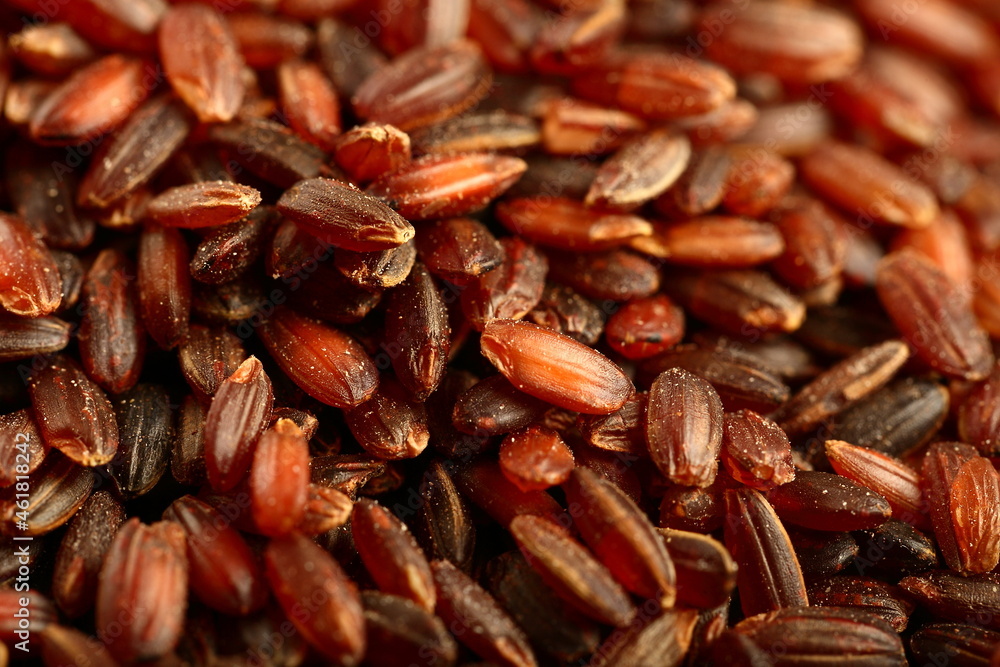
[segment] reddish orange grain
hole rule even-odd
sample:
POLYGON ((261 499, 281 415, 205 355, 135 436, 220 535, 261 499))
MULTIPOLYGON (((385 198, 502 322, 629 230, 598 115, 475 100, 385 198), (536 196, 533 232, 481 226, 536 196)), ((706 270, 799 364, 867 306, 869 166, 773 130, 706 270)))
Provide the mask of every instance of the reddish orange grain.
POLYGON ((555 331, 529 323, 506 320, 494 320, 486 324, 481 339, 482 353, 520 390, 564 408, 588 414, 606 414, 619 409, 634 391, 632 384, 618 366, 595 350, 555 331))

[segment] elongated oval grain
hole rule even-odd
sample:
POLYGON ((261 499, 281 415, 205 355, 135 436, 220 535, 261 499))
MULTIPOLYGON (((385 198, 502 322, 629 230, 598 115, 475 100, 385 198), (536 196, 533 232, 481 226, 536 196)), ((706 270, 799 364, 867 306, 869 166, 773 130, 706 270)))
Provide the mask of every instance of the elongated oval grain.
POLYGON ((24 318, 0 313, 0 361, 8 361, 57 352, 65 348, 70 340, 70 324, 56 317, 46 317, 24 318))
POLYGON ((191 304, 191 281, 188 269, 188 248, 179 230, 151 225, 144 230, 140 238, 137 273, 139 310, 144 327, 161 348, 168 349, 173 348, 185 338, 188 332, 191 304))
POLYGON ((944 387, 934 380, 915 378, 909 378, 892 384, 838 415, 836 424, 830 434, 831 438, 874 449, 893 456, 902 456, 913 450, 933 437, 942 424, 948 413, 950 399, 944 387))
POLYGON ((251 356, 230 376, 219 387, 206 416, 205 439, 205 452, 209 481, 214 489, 225 492, 231 490, 243 479, 251 465, 257 441, 269 422, 273 403, 273 393, 271 383, 259 360, 251 356))
POLYGON ((902 520, 892 518, 877 529, 856 533, 862 557, 857 563, 860 572, 870 571, 874 574, 896 576, 900 574, 922 573, 939 566, 939 561, 934 538, 930 537, 902 520), (879 543, 883 544, 880 558, 868 559, 868 555, 879 556, 879 552, 868 553, 871 547, 879 543))
POLYGON ((206 466, 204 456, 204 427, 207 408, 192 395, 184 397, 179 409, 170 464, 171 472, 175 480, 182 484, 193 486, 203 484, 207 478, 206 466))
POLYGON ((169 227, 196 228, 221 226, 239 220, 251 212, 261 201, 261 195, 256 189, 228 181, 208 181, 175 187, 162 193, 149 202, 146 208, 146 215, 152 222, 169 227))
POLYGON ((726 604, 732 591, 736 585, 737 566, 725 546, 711 537, 692 532, 663 528, 658 529, 677 574, 677 598, 680 603, 700 609, 708 609, 726 604))
POLYGON ((301 229, 292 221, 285 219, 276 228, 265 257, 269 274, 274 278, 290 279, 305 268, 322 259, 328 259, 331 251, 330 247, 301 229))
POLYGON ((497 217, 508 230, 541 245, 564 249, 585 251, 606 249, 622 245, 633 239, 641 239, 653 232, 651 224, 640 217, 599 208, 590 208, 573 199, 542 196, 503 201, 497 207, 497 217))
POLYGON ((564 408, 588 414, 606 414, 619 409, 635 389, 618 366, 596 351, 564 335, 530 323, 507 320, 494 320, 486 324, 480 343, 483 354, 520 390, 564 408))
POLYGON ((366 252, 355 252, 342 249, 334 255, 334 265, 341 274, 357 286, 373 290, 394 287, 400 284, 408 277, 416 259, 417 253, 415 242, 411 241, 400 246, 386 250, 366 252))
POLYGON ((588 416, 579 418, 578 425, 585 441, 593 447, 613 452, 625 452, 639 456, 646 455, 648 451, 645 446, 645 414, 648 398, 647 392, 639 392, 630 397, 619 411, 606 415, 588 416))
POLYGON ((659 665, 673 667, 683 664, 684 657, 694 645, 695 632, 701 619, 694 610, 686 609, 682 610, 662 609, 653 614, 645 616, 641 622, 634 623, 623 633, 610 635, 598 649, 596 655, 601 658, 601 664, 617 667, 624 667, 628 665, 659 665))
POLYGON ((593 652, 597 647, 599 639, 598 625, 572 609, 548 587, 519 551, 511 551, 494 558, 486 566, 487 587, 528 636, 532 643, 544 647, 545 653, 569 660, 580 658, 593 652))
POLYGON ((411 131, 411 138, 415 151, 419 153, 445 153, 522 150, 539 144, 541 140, 540 129, 536 120, 519 114, 500 110, 488 112, 464 114, 435 125, 411 131))
POLYGON ((805 304, 765 272, 750 270, 708 271, 700 275, 680 274, 671 274, 665 282, 668 292, 689 309, 693 315, 735 336, 744 337, 758 335, 768 332, 788 332, 798 330, 805 318, 805 304))
POLYGON ((163 516, 177 523, 186 533, 186 550, 192 592, 208 606, 229 615, 242 616, 257 610, 266 603, 267 591, 263 571, 255 555, 237 530, 221 512, 204 502, 191 496, 183 496, 171 504, 163 516))
POLYGON ((364 319, 380 301, 383 291, 379 288, 368 288, 359 286, 343 274, 333 262, 326 262, 318 266, 312 275, 304 274, 310 280, 303 280, 297 275, 290 281, 296 291, 290 295, 289 305, 303 314, 336 324, 354 324, 364 319))
POLYGON ((436 592, 430 566, 415 539, 403 523, 379 504, 369 499, 363 499, 354 505, 351 524, 353 537, 361 558, 369 572, 383 592, 407 598, 429 612, 435 608, 436 592))
POLYGON ((334 246, 357 251, 369 251, 393 248, 409 241, 414 235, 414 229, 406 220, 381 201, 347 184, 332 179, 316 178, 300 182, 283 194, 277 205, 278 211, 312 234, 334 246))
POLYGON ((0 487, 8 487, 16 483, 18 475, 30 474, 43 463, 46 453, 46 449, 30 411, 25 409, 0 415, 0 487))
POLYGON ((891 625, 898 632, 903 632, 916 605, 907 599, 901 589, 876 579, 861 577, 843 576, 815 582, 809 588, 810 603, 814 606, 851 608, 865 611, 881 618, 891 625))
POLYGON ((227 150, 227 154, 232 162, 269 182, 284 188, 289 188, 299 181, 314 178, 321 174, 324 156, 322 150, 300 138, 285 126, 268 120, 249 119, 245 120, 238 119, 229 123, 211 126, 208 131, 209 138, 227 150))
POLYGON ((172 87, 203 123, 226 122, 233 118, 242 103, 245 91, 242 69, 244 64, 235 39, 223 15, 212 8, 201 4, 185 4, 172 7, 159 24, 159 51, 165 74, 172 87))
POLYGON ((562 251, 550 250, 545 254, 549 259, 549 279, 572 288, 584 296, 599 301, 626 301, 651 296, 659 290, 661 283, 659 265, 625 249, 616 248, 608 251, 581 253, 569 253, 562 251))
POLYGON ((426 412, 422 403, 414 402, 403 387, 396 380, 389 379, 381 381, 374 396, 357 406, 345 409, 345 420, 351 433, 361 446, 370 454, 384 460, 409 459, 417 456, 428 446, 429 436, 426 412))
POLYGON ((264 312, 266 308, 266 297, 260 284, 255 277, 242 277, 235 281, 219 286, 209 286, 197 283, 193 285, 192 315, 204 319, 210 324, 233 325, 264 312))
POLYGON ((308 536, 319 535, 341 528, 349 521, 351 514, 352 502, 350 497, 336 489, 310 483, 307 487, 307 498, 304 515, 296 530, 308 536))
POLYGON ((963 441, 973 444, 985 456, 994 456, 1000 453, 1000 384, 1000 366, 994 366, 993 370, 987 378, 970 392, 963 401, 958 414, 958 427, 963 441))
POLYGON ((238 337, 223 329, 213 329, 199 325, 194 325, 178 350, 178 358, 184 378, 199 398, 211 398, 215 394, 222 382, 238 369, 247 356, 238 337))
POLYGON ((79 258, 75 255, 65 251, 56 250, 51 253, 60 277, 62 295, 59 308, 63 310, 69 309, 78 305, 83 279, 85 273, 83 265, 79 258))
POLYGON ((385 335, 388 343, 397 346, 399 353, 392 358, 393 367, 399 380, 412 394, 416 401, 425 400, 436 388, 442 378, 451 344, 451 334, 446 307, 429 273, 423 264, 416 264, 405 282, 390 293, 386 305, 385 335))
POLYGON ((327 151, 332 150, 341 129, 340 108, 339 102, 332 84, 317 64, 299 60, 289 60, 279 66, 277 73, 281 106, 290 126, 303 138, 327 151))
POLYGON ((1000 43, 985 21, 959 4, 937 0, 928 0, 907 12, 905 21, 899 20, 898 7, 888 0, 863 0, 856 5, 859 13, 877 32, 882 31, 891 42, 910 45, 921 52, 932 53, 958 65, 968 64, 995 59, 1000 51, 1000 43))
POLYGON ((487 95, 492 81, 492 75, 479 47, 471 41, 458 40, 448 45, 413 49, 371 74, 355 91, 352 102, 355 112, 366 120, 391 124, 405 131, 442 120, 458 114, 474 105, 487 95))
POLYGON ((592 7, 581 7, 578 11, 570 12, 556 19, 544 22, 535 37, 530 53, 531 62, 539 72, 553 74, 570 74, 587 68, 600 62, 616 44, 625 26, 626 18, 625 5, 615 2, 597 3, 592 7))
POLYGON ((985 665, 991 658, 995 661, 996 652, 995 648, 1000 642, 1000 632, 984 629, 973 624, 957 623, 935 623, 922 628, 911 636, 909 646, 915 660, 923 662, 930 662, 938 656, 952 652, 963 659, 978 661, 985 665))
POLYGON ((274 537, 289 534, 302 521, 305 514, 308 496, 309 474, 309 456, 307 439, 299 427, 289 419, 279 419, 272 427, 263 432, 255 450, 249 478, 252 509, 255 524, 263 534, 274 537))
POLYGON ((652 382, 661 372, 675 367, 684 369, 709 381, 719 394, 725 408, 732 411, 744 409, 767 413, 786 401, 790 394, 790 389, 776 372, 739 354, 738 350, 726 348, 709 349, 679 344, 675 349, 645 361, 640 369, 639 382, 652 382))
POLYGON ((58 77, 66 76, 76 69, 83 67, 97 57, 93 47, 66 23, 54 22, 44 25, 27 25, 19 32, 10 36, 9 45, 12 53, 30 69, 47 76, 58 77))
POLYGON ((363 610, 357 589, 331 555, 306 537, 294 534, 269 542, 265 554, 266 572, 272 591, 292 623, 310 645, 327 659, 341 665, 357 665, 365 651, 365 638, 363 610), (295 609, 311 609, 310 614, 294 613, 295 609))
POLYGON ((770 416, 791 435, 796 435, 807 431, 884 386, 909 357, 909 349, 900 341, 892 340, 878 345, 866 348, 823 372, 780 408, 770 416))
POLYGON ((441 619, 405 598, 373 591, 366 591, 361 594, 364 610, 367 648, 364 661, 374 667, 392 667, 402 661, 408 664, 418 664, 423 661, 444 665, 452 665, 457 661, 458 645, 441 619))
POLYGON ((667 215, 677 211, 686 216, 691 217, 702 215, 717 207, 722 202, 727 175, 730 169, 732 153, 721 147, 709 147, 692 155, 685 171, 668 191, 654 202, 655 209, 667 215))
POLYGON ((964 463, 956 473, 950 489, 950 512, 963 573, 982 574, 992 571, 1000 561, 1000 476, 988 459, 977 457, 964 463))
POLYGON ((58 145, 72 145, 91 140, 117 127, 143 102, 152 89, 145 77, 154 76, 150 63, 119 54, 114 54, 105 57, 76 72, 45 98, 31 116, 29 131, 32 137, 42 143, 58 145))
POLYGON ((78 210, 74 200, 79 181, 76 173, 57 166, 65 157, 65 151, 58 149, 41 149, 37 145, 26 142, 18 142, 10 146, 6 154, 6 183, 14 210, 32 229, 39 233, 46 244, 51 247, 77 251, 88 246, 93 240, 95 232, 95 220, 88 214, 78 210))
POLYGON ((507 237, 499 241, 504 257, 499 266, 485 273, 466 286, 461 296, 462 311, 473 327, 480 330, 492 319, 522 319, 540 302, 545 286, 546 273, 549 268, 548 260, 532 245, 517 237, 507 237))
POLYGON ((801 172, 806 182, 823 196, 855 216, 859 222, 870 224, 876 222, 917 228, 928 226, 941 212, 932 192, 901 169, 870 150, 857 146, 832 142, 823 145, 807 155, 801 164, 801 172))
POLYGON ((79 0, 78 2, 66 3, 60 7, 67 22, 78 32, 92 42, 113 50, 124 50, 132 52, 145 53, 152 52, 155 48, 155 33, 158 23, 167 10, 167 4, 161 0, 79 0))
POLYGON ((911 56, 901 51, 885 49, 870 49, 861 67, 848 76, 831 84, 833 106, 854 124, 887 137, 892 143, 903 142, 920 146, 931 145, 940 132, 947 131, 947 127, 961 111, 960 95, 952 82, 930 65, 926 59, 911 56), (907 86, 905 81, 921 80, 921 86, 907 86))
POLYGON ((666 608, 672 606, 676 595, 676 576, 670 556, 662 539, 646 515, 623 491, 588 468, 579 467, 574 470, 565 486, 568 502, 578 504, 580 512, 574 518, 574 524, 580 531, 583 538, 601 561, 618 581, 629 590, 645 598, 659 599, 666 608))
POLYGON ((125 663, 159 658, 171 652, 180 639, 187 600, 188 572, 184 532, 176 523, 166 521, 144 526, 137 517, 127 521, 118 532, 106 556, 100 575, 96 609, 96 625, 99 633, 108 638, 108 649, 120 661, 125 663), (131 618, 131 623, 121 623, 120 618, 131 618))
POLYGON ((366 192, 387 201, 402 217, 411 220, 422 220, 463 215, 483 209, 494 199, 507 190, 527 168, 527 164, 519 158, 485 153, 468 153, 449 155, 429 155, 416 159, 393 172, 383 175, 367 187, 366 192))
POLYGON ((760 114, 756 105, 746 99, 736 98, 724 103, 715 110, 701 114, 678 119, 674 124, 675 128, 684 132, 694 145, 699 147, 739 139, 749 131, 758 121, 760 114))
POLYGON ((677 135, 667 130, 655 130, 632 139, 603 163, 586 196, 585 203, 589 206, 603 206, 621 210, 632 210, 657 197, 673 185, 687 167, 691 154, 691 146, 686 137, 677 135))
POLYGON ((314 43, 313 34, 305 24, 290 17, 273 14, 258 4, 250 11, 229 12, 226 19, 239 45, 240 50, 247 65, 254 68, 273 69, 283 61, 303 56, 314 43))
POLYGON ((825 445, 827 456, 835 471, 844 476, 875 491, 885 497, 892 508, 894 517, 905 521, 920 529, 928 528, 930 524, 925 514, 926 508, 920 488, 920 475, 901 461, 877 452, 839 441, 829 440, 825 445))
POLYGON ((703 114, 682 118, 674 123, 675 128, 684 132, 694 146, 700 147, 739 139, 755 126, 761 113, 755 104, 749 100, 737 97, 725 103, 717 109, 703 114))
POLYGON ((132 114, 124 125, 102 145, 99 157, 93 160, 82 180, 76 195, 78 204, 99 208, 107 208, 131 194, 151 178, 183 142, 191 129, 189 114, 178 101, 168 95, 161 95, 154 98, 132 114))
POLYGON ((138 312, 137 291, 134 284, 135 270, 125 254, 108 248, 99 254, 84 279, 82 301, 85 310, 78 332, 79 350, 82 363, 89 376, 103 388, 111 393, 120 393, 130 388, 137 382, 144 360, 146 336, 138 312))
POLYGON ((270 206, 257 206, 245 218, 229 224, 212 228, 197 246, 189 265, 191 275, 196 281, 212 284, 223 284, 239 278, 256 261, 262 250, 267 236, 279 218, 270 206))
POLYGON ((109 469, 119 491, 126 498, 139 496, 149 492, 159 481, 167 469, 173 437, 173 417, 167 392, 162 386, 143 383, 115 397, 114 403, 119 431, 119 450, 109 469))
POLYGON ((939 442, 931 445, 924 456, 921 469, 921 482, 923 494, 927 502, 930 517, 937 544, 945 561, 949 567, 957 571, 962 570, 962 561, 955 533, 954 521, 951 511, 951 491, 955 476, 965 463, 977 457, 975 449, 968 445, 960 443, 939 442))
POLYGON ((502 246, 486 226, 474 219, 465 217, 444 219, 423 225, 421 233, 416 239, 416 247, 421 260, 433 275, 457 285, 464 285, 498 267, 504 259, 505 254, 502 246))
POLYGON ((378 382, 378 371, 358 342, 339 330, 301 316, 290 310, 281 310, 257 330, 261 339, 282 370, 304 391, 314 398, 328 405, 343 408, 355 406, 370 398, 375 392, 378 382))
POLYGON ((502 667, 535 667, 537 663, 533 652, 523 632, 489 593, 447 560, 435 560, 430 563, 436 588, 438 601, 436 612, 453 631, 458 639, 480 656, 502 667))
POLYGON ((739 566, 737 581, 743 611, 747 616, 790 607, 804 606, 808 604, 806 589, 799 563, 788 536, 773 509, 759 492, 751 489, 728 490, 725 495, 728 518, 725 524, 725 543, 739 566))
POLYGON ((889 254, 879 263, 876 284, 880 300, 890 317, 921 359, 936 370, 950 376, 972 380, 983 380, 993 367, 994 357, 985 331, 979 326, 967 300, 961 297, 958 289, 947 276, 916 251, 907 249, 889 254))
POLYGON ((832 664, 843 661, 862 667, 902 667, 907 664, 901 640, 893 628, 881 618, 859 610, 844 608, 799 607, 779 610, 745 619, 735 627, 735 632, 748 638, 767 655, 781 654, 781 658, 773 662, 776 666, 785 667, 804 664, 832 664))
MULTIPOLYGON (((454 405, 458 396, 477 383, 477 377, 468 371, 452 370, 445 373, 438 390, 427 399, 429 439, 434 448, 444 456, 449 457, 472 455, 483 451, 490 443, 486 435, 471 435, 462 432, 453 421, 454 405)), ((540 404, 539 415, 547 408, 547 404, 539 400, 517 391, 511 385, 510 390, 514 395, 523 396, 540 404)), ((493 406, 487 402, 486 409, 488 415, 493 406)), ((500 379, 509 386, 509 382, 498 373, 500 379)))
POLYGON ((499 2, 484 0, 471 0, 470 9, 468 35, 480 43, 486 56, 497 69, 504 72, 523 72, 527 66, 529 49, 540 26, 540 17, 534 6, 520 0, 506 0, 499 2))
POLYGON ((946 570, 934 570, 919 576, 912 576, 902 579, 899 584, 919 605, 926 608, 936 617, 962 622, 976 619, 976 624, 993 630, 1000 630, 1000 605, 996 594, 1000 583, 1000 575, 994 574, 967 576, 946 570))
POLYGON ((108 490, 99 490, 92 493, 73 518, 62 540, 56 557, 52 583, 52 594, 60 609, 72 619, 81 616, 92 608, 97 594, 99 572, 116 533, 126 518, 123 506, 108 490))
POLYGON ((21 218, 7 214, 0 214, 0 306, 14 314, 30 317, 36 317, 51 314, 58 308, 62 295, 62 285, 58 268, 50 252, 21 218))
POLYGON ((876 528, 890 518, 892 510, 886 499, 870 489, 847 478, 822 472, 800 471, 795 479, 770 491, 766 497, 782 521, 815 530, 840 532, 876 528))
POLYGON ((56 355, 45 368, 31 375, 28 386, 37 425, 46 444, 61 451, 76 462, 86 466, 104 465, 112 459, 118 448, 119 434, 111 403, 99 387, 88 378, 76 363, 67 357, 56 355))
POLYGON ((838 227, 826 208, 817 201, 805 198, 795 198, 785 202, 770 216, 784 238, 784 252, 772 262, 772 267, 779 276, 791 286, 802 289, 812 288, 836 278, 842 269, 846 252, 846 244, 838 232, 838 227))
MULTIPOLYGON (((569 156, 608 153, 618 148, 630 137, 647 128, 645 122, 633 114, 614 108, 615 104, 610 102, 605 107, 570 98, 551 100, 544 107, 542 130, 542 143, 548 153, 569 156)), ((579 186, 584 194, 589 186, 585 171, 580 178, 579 186)))
POLYGON ((705 113, 715 110, 734 97, 736 90, 735 83, 725 71, 715 66, 674 53, 652 51, 647 53, 617 54, 586 73, 574 78, 573 89, 576 94, 600 104, 617 107, 650 119, 665 120, 705 113))
POLYGON ((901 250, 908 247, 917 250, 926 257, 950 279, 962 291, 970 290, 975 270, 975 264, 965 228, 956 215, 950 211, 946 211, 927 228, 905 230, 892 240, 891 250, 901 250))
POLYGON ((39 536, 48 533, 69 521, 79 508, 83 505, 96 481, 96 477, 86 468, 82 467, 63 455, 54 452, 47 455, 42 465, 31 474, 29 481, 31 493, 27 499, 19 499, 18 504, 13 500, 6 500, 1 509, 4 532, 8 534, 22 534, 28 536, 39 536))
POLYGON ((634 239, 630 244, 635 249, 650 255, 678 264, 711 268, 735 268, 755 266, 779 257, 786 248, 780 233, 773 224, 740 217, 716 216, 705 216, 690 220, 656 225, 651 235, 634 239))
POLYGON ((725 15, 723 5, 710 9, 699 18, 704 29, 724 25, 725 29, 707 45, 707 52, 712 59, 738 74, 766 72, 791 83, 814 83, 838 78, 850 72, 861 58, 864 43, 861 30, 849 17, 824 7, 764 3, 751 5, 725 15))
POLYGON ((718 458, 723 435, 723 418, 722 405, 718 395, 707 381, 679 368, 674 368, 659 375, 650 388, 645 425, 646 438, 652 460, 668 480, 677 484, 706 487, 714 481, 718 466, 718 458))
POLYGON ((454 475, 454 482, 463 495, 486 512, 501 525, 506 526, 515 518, 522 515, 536 515, 554 521, 560 519, 563 509, 553 497, 544 491, 524 491, 520 489, 504 476, 498 464, 485 460, 481 460, 458 469, 454 475))
POLYGON ((531 565, 554 590, 580 612, 600 622, 620 627, 628 624, 635 615, 635 610, 625 592, 613 578, 605 566, 596 560, 559 525, 541 517, 524 515, 515 518, 510 525, 510 529, 523 553, 531 565))
POLYGON ((480 381, 458 395, 451 410, 450 419, 455 428, 464 433, 487 436, 499 435, 515 431, 530 424, 540 418, 549 407, 546 402, 519 390, 500 373, 480 381))
POLYGON ((751 411, 742 410, 725 416, 723 422, 723 446, 721 460, 729 474, 739 482, 762 491, 790 483, 795 477, 791 446, 786 434, 776 423, 751 411))
POLYGON ((419 508, 413 527, 414 532, 424 551, 431 558, 445 558, 461 569, 467 571, 471 563, 475 541, 476 530, 467 502, 460 494, 443 461, 433 461, 421 477, 420 493, 427 501, 419 508))

